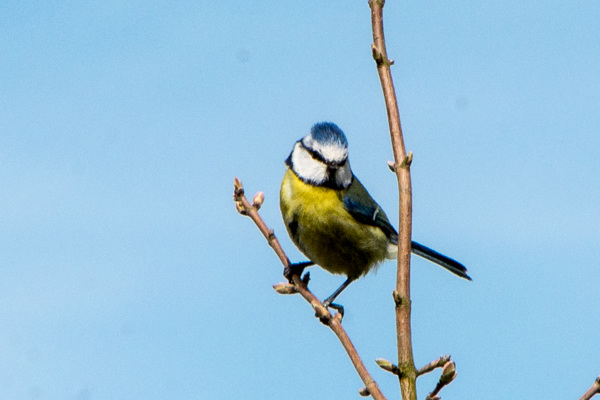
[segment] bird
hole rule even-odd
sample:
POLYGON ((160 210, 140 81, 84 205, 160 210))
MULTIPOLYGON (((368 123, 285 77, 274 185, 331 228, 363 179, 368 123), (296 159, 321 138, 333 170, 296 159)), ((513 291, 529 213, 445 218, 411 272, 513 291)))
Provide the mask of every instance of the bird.
MULTIPOLYGON (((385 213, 354 174, 350 166, 348 155, 348 141, 343 131, 333 122, 320 122, 313 125, 309 134, 296 141, 291 152, 285 161, 286 168, 280 189, 280 209, 287 232, 294 243, 310 261, 290 264, 284 269, 284 275, 291 283, 291 276, 295 274, 301 275, 305 267, 316 264, 332 274, 345 275, 347 279, 322 303, 327 307, 333 307, 335 298, 354 281, 375 269, 386 259, 396 259, 398 250, 398 234, 385 213)), ((412 241, 411 251, 462 278, 471 280, 464 265, 428 247, 412 241)))

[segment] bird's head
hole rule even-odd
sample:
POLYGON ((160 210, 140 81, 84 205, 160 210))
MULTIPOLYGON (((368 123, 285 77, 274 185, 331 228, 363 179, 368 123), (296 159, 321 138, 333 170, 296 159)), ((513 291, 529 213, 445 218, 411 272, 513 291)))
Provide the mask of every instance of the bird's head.
POLYGON ((314 125, 308 135, 296 142, 292 151, 286 160, 286 164, 302 181, 318 186, 324 186, 339 189, 347 188, 352 183, 352 173, 348 159, 348 142, 342 130, 336 125, 330 122, 321 122, 314 125))

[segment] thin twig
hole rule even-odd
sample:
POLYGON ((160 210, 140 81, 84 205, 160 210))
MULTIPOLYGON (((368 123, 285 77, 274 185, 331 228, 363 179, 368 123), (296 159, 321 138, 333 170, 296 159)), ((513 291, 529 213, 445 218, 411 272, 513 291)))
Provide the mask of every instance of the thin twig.
POLYGON ((596 379, 592 385, 588 390, 579 400, 588 400, 595 396, 596 394, 600 394, 600 374, 596 379))
POLYGON ((447 356, 442 356, 438 359, 433 361, 427 365, 417 370, 417 376, 420 376, 428 373, 433 371, 434 369, 439 368, 443 368, 446 363, 450 361, 450 355, 445 355, 447 356))
POLYGON ((378 358, 375 360, 378 366, 384 370, 391 373, 395 375, 400 375, 400 371, 397 366, 388 360, 382 358, 378 358))
MULTIPOLYGON (((365 385, 367 391, 375 400, 386 400, 385 396, 381 392, 377 384, 370 375, 363 363, 345 330, 341 324, 342 316, 339 312, 332 316, 328 309, 324 307, 322 303, 307 287, 308 280, 304 280, 297 274, 293 274, 292 281, 295 289, 312 307, 315 311, 316 316, 335 333, 346 351, 358 374, 365 385)), ((245 196, 243 185, 238 178, 234 178, 234 199, 238 212, 243 215, 249 216, 259 229, 282 263, 285 268, 290 264, 289 259, 282 248, 273 231, 269 229, 260 216, 258 210, 264 199, 264 195, 256 195, 252 205, 245 196)), ((274 287, 280 293, 289 291, 285 284, 279 284, 274 287)))
POLYGON ((371 15, 373 39, 372 50, 383 92, 386 108, 394 156, 395 171, 397 176, 400 202, 399 207, 399 214, 398 263, 396 288, 394 294, 396 306, 396 319, 398 358, 398 367, 401 372, 399 376, 402 398, 406 400, 416 400, 416 369, 414 363, 411 334, 410 266, 411 237, 412 223, 412 198, 410 172, 410 160, 407 155, 403 139, 399 112, 390 67, 393 62, 388 59, 383 28, 383 12, 384 0, 369 0, 371 15))
POLYGON ((457 374, 455 364, 453 361, 448 361, 443 365, 442 373, 436 386, 432 392, 427 395, 426 400, 432 400, 439 399, 438 395, 441 390, 446 386, 450 384, 455 378, 457 374))

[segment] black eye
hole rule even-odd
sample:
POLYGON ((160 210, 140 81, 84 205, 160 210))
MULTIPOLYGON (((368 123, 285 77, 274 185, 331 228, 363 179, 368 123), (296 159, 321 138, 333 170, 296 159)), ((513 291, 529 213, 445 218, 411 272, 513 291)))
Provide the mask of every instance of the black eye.
POLYGON ((334 161, 329 161, 325 163, 328 165, 328 168, 335 169, 341 168, 342 167, 346 164, 347 160, 348 159, 344 159, 344 160, 340 162, 334 161))

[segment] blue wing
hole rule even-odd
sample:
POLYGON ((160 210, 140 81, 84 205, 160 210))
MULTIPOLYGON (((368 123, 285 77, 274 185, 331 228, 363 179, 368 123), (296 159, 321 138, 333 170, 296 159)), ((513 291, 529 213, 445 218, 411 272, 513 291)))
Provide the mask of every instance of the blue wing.
POLYGON ((376 202, 356 177, 353 177, 353 181, 349 188, 344 193, 342 198, 345 208, 358 222, 380 228, 393 244, 397 244, 398 235, 396 230, 391 224, 387 216, 381 207, 376 202))
MULTIPOLYGON (((398 236, 397 232, 390 222, 385 213, 355 176, 353 182, 343 195, 342 200, 346 209, 358 222, 380 228, 386 235, 392 244, 398 244, 398 236)), ((454 274, 468 280, 472 280, 467 274, 467 269, 460 263, 432 249, 413 241, 411 244, 413 253, 441 266, 454 274)))

